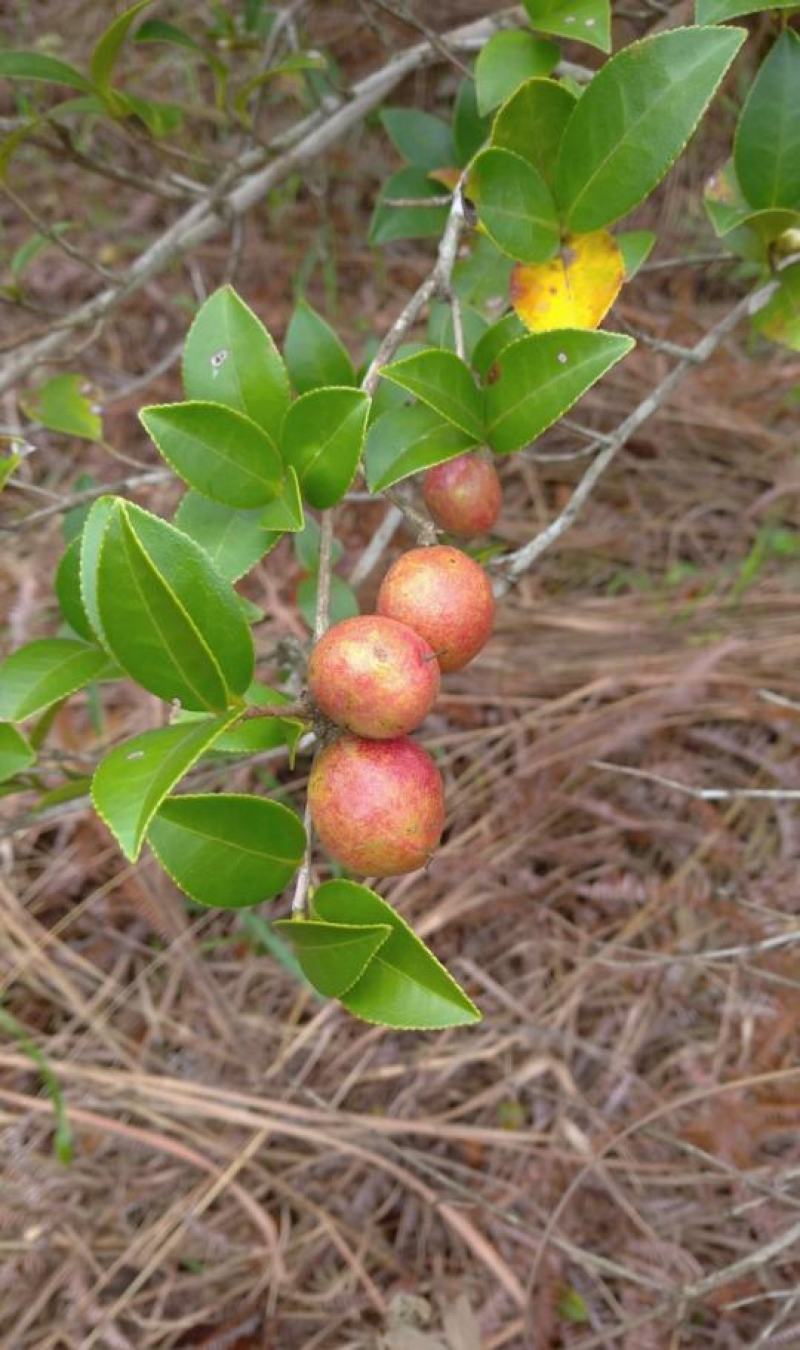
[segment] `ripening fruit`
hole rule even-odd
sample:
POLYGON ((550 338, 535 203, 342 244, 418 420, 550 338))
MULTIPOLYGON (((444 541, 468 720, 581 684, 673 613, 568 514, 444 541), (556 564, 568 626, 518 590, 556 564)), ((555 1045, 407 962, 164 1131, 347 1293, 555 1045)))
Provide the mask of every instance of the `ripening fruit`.
POLYGON ((499 516, 502 504, 502 490, 497 472, 493 464, 477 454, 464 454, 428 469, 423 478, 422 488, 424 500, 435 523, 450 533, 465 537, 484 534, 490 531, 499 516))
POLYGON ((386 574, 380 588, 377 601, 378 613, 405 623, 425 639, 436 654, 441 670, 445 673, 463 668, 483 647, 491 634, 494 618, 494 599, 489 578, 483 569, 461 550, 449 545, 415 548, 399 557, 386 574))
POLYGON ((347 869, 365 876, 389 876, 413 871, 425 865, 438 844, 444 825, 443 783, 432 756, 410 739, 369 740, 346 735, 324 748, 316 757, 309 780, 308 802, 314 826, 325 849, 347 869))
POLYGON ((329 629, 312 650, 308 668, 309 693, 320 710, 335 723, 360 736, 379 739, 402 736, 419 726, 427 715, 438 693, 441 676, 435 655, 425 640, 407 625, 380 615, 363 615, 346 619, 329 629))

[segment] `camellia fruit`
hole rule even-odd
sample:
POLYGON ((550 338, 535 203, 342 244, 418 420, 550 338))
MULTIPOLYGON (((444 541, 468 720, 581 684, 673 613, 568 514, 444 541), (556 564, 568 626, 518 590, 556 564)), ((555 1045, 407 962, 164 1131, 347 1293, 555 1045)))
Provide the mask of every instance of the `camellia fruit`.
POLYGON ((484 570, 466 554, 454 547, 441 545, 414 549, 404 554, 390 567, 380 587, 377 603, 378 613, 408 625, 424 638, 435 653, 442 672, 460 670, 482 649, 492 632, 495 606, 490 580, 484 570))
POLYGON ((490 531, 499 516, 502 504, 502 489, 496 469, 492 463, 476 454, 464 454, 428 469, 423 478, 422 489, 424 500, 433 519, 439 526, 450 533, 465 537, 484 534, 490 531))
POLYGON ((314 826, 325 849, 347 869, 365 876, 388 876, 411 872, 426 865, 438 843, 444 826, 444 800, 442 778, 431 756, 420 746, 405 737, 388 740, 372 740, 346 735, 324 748, 316 757, 309 779, 308 803, 314 826))
POLYGON ((401 737, 421 724, 433 704, 439 691, 440 673, 434 653, 426 641, 413 629, 391 618, 379 615, 362 615, 343 620, 329 629, 313 648, 308 667, 308 687, 312 698, 320 710, 336 724, 360 736, 379 739, 401 737))

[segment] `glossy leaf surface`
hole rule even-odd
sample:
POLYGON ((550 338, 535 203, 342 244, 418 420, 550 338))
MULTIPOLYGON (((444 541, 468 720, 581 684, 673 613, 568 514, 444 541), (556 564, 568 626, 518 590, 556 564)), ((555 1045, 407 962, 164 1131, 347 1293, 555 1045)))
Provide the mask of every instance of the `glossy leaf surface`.
POLYGON ((561 141, 555 179, 556 194, 569 228, 582 233, 602 228, 629 212, 660 182, 686 144, 746 36, 742 30, 726 28, 678 28, 631 44, 609 60, 597 73, 573 110, 561 141))
POLYGON ((99 764, 92 781, 92 798, 98 814, 115 836, 125 856, 132 860, 137 858, 149 824, 165 797, 226 729, 241 715, 237 712, 216 718, 177 724, 145 732, 118 746, 99 764))
POLYGON ((211 499, 238 509, 252 508, 272 502, 280 493, 283 479, 283 466, 275 442, 269 434, 248 417, 228 407, 210 402, 187 402, 146 407, 141 410, 140 419, 165 460, 188 485, 211 499))
POLYGON ((287 885, 302 859, 306 841, 305 828, 295 812, 278 803, 254 796, 221 793, 179 795, 165 799, 149 827, 148 841, 163 867, 184 892, 201 904, 230 908, 246 907, 276 896, 287 885))
POLYGON ((187 399, 220 403, 248 416, 275 439, 290 401, 289 381, 284 363, 267 329, 231 286, 223 286, 208 298, 198 312, 186 338, 183 357, 183 382, 187 399))
POLYGON ((517 450, 531 442, 556 421, 599 379, 635 345, 632 338, 602 331, 564 330, 530 335, 505 348, 495 362, 497 377, 485 390, 488 442, 497 453, 507 453, 517 450))

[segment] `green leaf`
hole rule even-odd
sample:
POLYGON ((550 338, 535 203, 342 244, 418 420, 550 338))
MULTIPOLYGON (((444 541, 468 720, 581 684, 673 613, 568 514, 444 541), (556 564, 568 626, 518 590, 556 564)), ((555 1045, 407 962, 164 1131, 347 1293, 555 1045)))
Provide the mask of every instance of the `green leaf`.
POLYGON ((784 209, 754 210, 744 196, 738 181, 733 161, 729 160, 706 184, 704 205, 716 235, 721 238, 745 226, 756 235, 763 245, 767 246, 786 230, 797 226, 800 221, 800 212, 784 209))
POLYGON ((116 747, 98 766, 92 780, 92 798, 97 813, 115 836, 126 857, 136 860, 150 822, 164 799, 187 772, 241 714, 238 710, 217 718, 173 725, 146 732, 116 747))
POLYGON ((261 915, 251 910, 244 910, 240 917, 241 932, 251 946, 254 953, 258 955, 269 954, 297 980, 303 984, 306 988, 310 987, 291 948, 271 927, 261 915))
POLYGON ((21 462, 22 458, 19 453, 14 452, 7 456, 0 456, 0 493, 4 489, 9 479, 21 462))
POLYGON ((455 160, 455 152, 451 128, 443 120, 428 113, 414 108, 386 108, 380 114, 380 120, 394 146, 408 163, 426 171, 452 166, 455 160))
POLYGON ((722 23, 730 19, 753 13, 778 10, 797 8, 797 0, 761 0, 761 4, 756 0, 695 0, 695 22, 699 25, 722 23))
POLYGON ((323 386, 351 386, 355 384, 355 372, 349 354, 333 329, 306 301, 301 299, 296 306, 287 330, 284 345, 284 354, 291 381, 298 393, 302 394, 323 386))
POLYGON ((460 82, 455 101, 453 128, 453 136, 458 166, 465 166, 485 142, 489 133, 491 123, 490 118, 482 116, 478 109, 475 85, 473 80, 465 78, 460 82))
POLYGON ((572 1324, 586 1324, 591 1320, 585 1300, 578 1291, 571 1287, 564 1287, 561 1291, 557 1304, 557 1311, 560 1318, 572 1324))
POLYGON ((289 941, 298 959, 301 970, 315 990, 329 998, 340 998, 356 983, 380 948, 391 935, 393 929, 388 924, 358 925, 332 923, 311 919, 278 920, 272 926, 289 941))
POLYGON ((24 736, 19 732, 17 728, 6 722, 0 722, 0 782, 5 781, 27 767, 35 761, 36 754, 24 736))
POLYGON ((73 227, 73 222, 67 221, 62 221, 54 223, 48 235, 36 233, 31 236, 13 253, 9 265, 9 270, 15 281, 19 281, 32 262, 43 252, 54 245, 52 236, 60 236, 73 227))
POLYGON ((524 337, 505 348, 496 360, 497 378, 486 387, 485 400, 489 445, 498 453, 511 453, 530 443, 555 422, 604 374, 635 345, 632 338, 603 331, 559 330, 524 337))
MULTIPOLYGON (((64 512, 61 519, 61 530, 65 545, 80 536, 92 506, 92 500, 86 500, 64 512)), ((71 486, 76 493, 82 493, 97 486, 97 482, 91 474, 81 472, 71 486)))
POLYGON ((304 497, 317 509, 326 509, 337 503, 346 493, 354 477, 362 451, 370 400, 365 392, 351 388, 321 388, 302 395, 290 408, 283 423, 281 439, 285 463, 296 470, 304 497))
POLYGON ((169 465, 187 484, 211 499, 232 507, 243 509, 266 505, 281 493, 283 475, 281 457, 271 436, 250 418, 232 408, 215 403, 199 401, 146 407, 140 410, 139 417, 146 430, 169 465))
POLYGON ((489 327, 474 349, 472 360, 473 366, 483 380, 486 380, 493 365, 500 353, 513 342, 527 334, 527 330, 515 312, 511 311, 489 327))
POLYGON ((62 556, 56 573, 54 585, 56 595, 63 617, 77 635, 90 643, 95 643, 95 636, 87 615, 81 594, 80 577, 81 538, 77 536, 69 545, 62 556))
POLYGON ((464 453, 482 439, 471 436, 444 420, 429 407, 418 404, 389 410, 373 423, 368 434, 365 455, 366 478, 371 492, 378 493, 415 474, 464 453))
MULTIPOLYGON (((289 751, 290 764, 293 764, 298 743, 308 727, 307 723, 298 718, 283 718, 275 716, 247 717, 221 736, 214 746, 215 753, 226 754, 248 754, 285 745, 289 751)), ((258 681, 253 681, 244 695, 248 707, 270 706, 292 702, 289 696, 258 681)))
POLYGON ((622 255, 625 271, 625 278, 627 282, 632 279, 649 256, 657 240, 656 234, 648 229, 624 232, 616 236, 616 241, 622 255))
POLYGON ((482 441, 484 434, 481 397, 468 366, 454 353, 439 349, 429 349, 383 368, 382 376, 405 389, 476 441, 482 441))
POLYGON ((87 513, 81 534, 80 565, 80 591, 84 610, 96 641, 106 646, 97 601, 97 570, 103 536, 116 509, 118 498, 106 495, 96 500, 87 513))
MULTIPOLYGON (((299 741, 309 728, 309 722, 296 717, 286 718, 270 715, 260 717, 252 716, 239 721, 235 726, 221 735, 214 743, 213 756, 219 756, 251 754, 279 747, 286 747, 289 752, 289 761, 292 766, 299 741)), ((294 701, 288 696, 254 679, 244 697, 247 707, 271 706, 294 701)), ((181 712, 175 721, 182 723, 196 723, 205 719, 205 715, 197 712, 181 712)))
POLYGON ((153 0, 138 0, 138 2, 115 19, 104 32, 92 51, 89 68, 91 80, 95 87, 105 94, 110 90, 111 77, 121 50, 130 28, 138 15, 153 0))
POLYGON ((558 46, 554 43, 537 38, 531 33, 519 30, 512 30, 497 33, 489 39, 478 55, 475 70, 478 109, 481 115, 487 114, 500 104, 524 81, 532 77, 548 76, 557 64, 560 55, 558 46))
POLYGON ((53 377, 25 398, 25 408, 31 418, 40 421, 47 429, 92 441, 100 440, 102 436, 102 420, 94 410, 89 400, 81 391, 83 381, 81 375, 69 373, 53 377))
POLYGON ((223 286, 211 295, 198 312, 187 336, 183 357, 183 380, 186 398, 222 404, 248 416, 275 439, 290 401, 289 381, 284 363, 267 329, 231 286, 223 286))
POLYGON ((169 22, 157 18, 144 21, 136 31, 133 41, 137 43, 163 43, 189 51, 195 58, 206 62, 213 72, 215 77, 217 102, 221 105, 224 101, 225 82, 228 76, 228 67, 211 51, 202 46, 185 30, 169 22))
POLYGON ((687 28, 668 31, 629 45, 601 68, 575 106, 562 138, 556 170, 556 194, 570 229, 578 233, 600 229, 628 213, 653 190, 685 146, 746 36, 741 29, 687 28))
POLYGON ((500 251, 488 235, 477 234, 470 252, 456 262, 453 274, 453 289, 463 302, 479 306, 499 301, 507 302, 511 276, 514 266, 513 261, 500 251))
POLYGON ((766 337, 794 351, 800 351, 800 263, 796 263, 781 271, 778 289, 765 306, 755 314, 753 321, 754 327, 766 337))
POLYGON ((251 570, 259 560, 272 550, 282 536, 282 532, 266 528, 263 523, 264 507, 247 511, 237 510, 213 501, 190 489, 181 500, 174 518, 175 525, 198 544, 209 557, 219 575, 229 582, 234 582, 251 570))
POLYGON ((515 260, 528 263, 545 262, 554 256, 559 246, 559 222, 556 207, 549 188, 539 172, 530 162, 509 150, 490 148, 480 153, 475 160, 469 178, 467 192, 476 205, 481 224, 498 247, 515 260))
POLYGON ((34 809, 37 813, 47 810, 49 807, 89 795, 92 776, 82 775, 62 782, 56 787, 42 793, 38 797, 34 809))
POLYGON ((498 111, 492 127, 491 146, 509 150, 529 161, 549 186, 552 186, 560 143, 566 126, 577 102, 575 95, 562 85, 551 79, 535 78, 523 83, 498 111))
POLYGON ((200 546, 171 525, 136 506, 118 501, 102 537, 97 568, 97 602, 100 622, 106 645, 126 672, 142 686, 167 701, 178 700, 184 708, 222 712, 236 695, 243 693, 251 680, 254 660, 252 638, 232 587, 221 578, 200 546))
POLYGON ((133 39, 135 43, 162 42, 181 47, 205 56, 205 52, 188 32, 171 23, 161 19, 156 18, 145 20, 139 27, 133 39))
POLYGON ((425 206, 395 206, 391 202, 408 200, 415 202, 445 196, 448 190, 443 185, 432 180, 424 170, 414 166, 397 171, 383 185, 376 202, 369 229, 369 241, 373 246, 401 239, 421 238, 441 235, 449 214, 449 205, 425 206))
MULTIPOLYGON (((428 330, 430 344, 455 351, 455 342, 452 305, 443 301, 433 301, 429 307, 428 330)), ((461 315, 465 352, 465 357, 468 362, 473 349, 488 327, 487 321, 477 310, 463 305, 461 315)), ((373 399, 372 418, 375 412, 373 399)), ((420 349, 425 350, 424 344, 420 349)))
POLYGON ((737 178, 747 202, 754 208, 800 208, 800 35, 788 28, 783 31, 764 61, 752 85, 737 126, 734 149, 734 159, 737 178))
POLYGON ((81 72, 70 65, 52 56, 30 51, 0 51, 0 77, 15 79, 49 82, 92 93, 92 85, 81 72))
POLYGON ((260 514, 261 523, 269 529, 284 532, 297 533, 304 528, 304 511, 301 498, 299 481, 296 471, 292 466, 288 466, 286 478, 281 495, 264 510, 260 514))
POLYGON ((37 639, 12 652, 0 666, 0 720, 20 721, 40 712, 95 680, 106 677, 112 672, 107 655, 95 646, 71 639, 37 639))
MULTIPOLYGON (((355 592, 343 578, 334 573, 331 577, 330 596, 330 621, 334 624, 359 614, 360 610, 355 592)), ((296 602, 299 611, 310 631, 314 631, 318 584, 317 575, 313 574, 302 579, 297 587, 296 602)))
POLYGON ((606 52, 611 51, 611 35, 610 31, 611 9, 610 0, 522 0, 533 27, 541 31, 580 41, 606 52))
MULTIPOLYGON (((472 1023, 481 1019, 479 1011, 450 975, 398 914, 371 889, 348 881, 331 881, 323 884, 314 894, 312 900, 312 918, 346 926, 390 926, 391 934, 379 948, 361 976, 341 997, 342 1004, 352 1013, 370 1022, 403 1029, 435 1029, 472 1023)), ((302 965, 302 953, 297 953, 302 965)))
POLYGON ((247 126, 252 125, 248 109, 248 105, 254 93, 278 75, 296 75, 306 71, 324 71, 328 68, 326 58, 321 54, 296 52, 250 78, 237 93, 234 102, 234 112, 247 126))
POLYGON ((181 890, 200 904, 229 908, 247 907, 274 897, 284 889, 304 856, 306 832, 298 816, 284 805, 253 796, 234 794, 201 794, 170 797, 163 802, 149 828, 147 840, 161 864, 181 890))
MULTIPOLYGON (((130 93, 122 93, 117 90, 113 92, 114 115, 120 117, 132 116, 138 118, 156 138, 170 135, 181 126, 183 119, 183 112, 177 105, 150 99, 145 99, 130 93)), ((107 97, 112 98, 112 90, 107 97)))

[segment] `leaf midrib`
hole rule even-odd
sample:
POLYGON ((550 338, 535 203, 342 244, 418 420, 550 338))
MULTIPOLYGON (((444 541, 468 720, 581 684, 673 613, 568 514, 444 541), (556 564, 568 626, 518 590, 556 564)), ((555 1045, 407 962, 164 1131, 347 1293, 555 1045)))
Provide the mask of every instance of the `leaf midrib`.
MULTIPOLYGON (((87 646, 86 650, 69 653, 59 665, 42 674, 34 684, 28 688, 22 707, 28 711, 18 711, 13 720, 21 720, 40 710, 42 706, 39 701, 42 694, 38 693, 56 673, 62 674, 71 666, 83 662, 88 655, 104 658, 97 669, 101 669, 106 660, 105 653, 95 652, 92 648, 87 646), (31 697, 35 699, 31 705, 31 697)), ((67 696, 71 692, 76 692, 68 689, 51 700, 47 699, 49 703, 55 702, 58 698, 67 696)), ((72 677, 68 682, 72 684, 72 677)))
MULTIPOLYGON (((249 465, 224 452, 217 442, 203 440, 200 435, 181 426, 179 418, 173 421, 167 417, 167 425, 178 431, 190 442, 218 459, 224 468, 231 466, 245 476, 250 478, 260 487, 272 487, 280 477, 264 477, 249 465)), ((246 414, 234 408, 225 408, 228 413, 239 417, 248 424, 246 428, 247 432, 257 438, 262 437, 264 442, 277 457, 277 452, 268 434, 246 414)), ((159 443, 159 448, 163 456, 183 478, 183 473, 177 466, 164 448, 159 443)))
MULTIPOLYGON (((230 691, 222 670, 192 618, 146 552, 123 510, 122 517, 126 545, 133 541, 134 547, 138 550, 145 567, 149 569, 189 628, 207 657, 212 668, 218 676, 224 697, 228 696, 230 691)), ((209 703, 185 670, 181 662, 174 653, 161 626, 151 610, 134 568, 130 566, 131 574, 137 591, 149 618, 177 670, 188 686, 196 695, 204 707, 213 712, 221 711, 209 703)))
POLYGON ((302 859, 302 848, 298 856, 286 857, 273 853, 267 853, 230 840, 224 836, 215 834, 183 821, 176 821, 164 816, 164 821, 175 828, 214 844, 223 846, 232 851, 237 851, 262 861, 271 861, 288 865, 294 865, 302 859))
POLYGON ((538 385, 536 389, 527 391, 511 408, 507 408, 497 420, 487 425, 487 435, 490 439, 504 423, 514 416, 527 403, 540 397, 545 392, 549 393, 557 388, 571 376, 578 374, 587 366, 591 365, 600 358, 619 350, 620 356, 627 350, 620 344, 605 343, 599 345, 576 363, 558 372, 545 383, 538 385))
MULTIPOLYGON (((569 221, 573 219, 579 204, 591 190, 594 183, 606 169, 609 163, 619 152, 642 122, 659 110, 663 104, 673 96, 676 86, 685 81, 710 59, 708 51, 690 67, 681 67, 680 78, 670 82, 656 100, 652 103, 630 124, 626 128, 623 136, 616 142, 596 168, 589 180, 585 182, 580 192, 569 205, 568 212, 569 221)), ((561 143, 559 154, 559 162, 563 153, 569 125, 568 121, 561 143)), ((634 47, 641 47, 647 40, 632 44, 623 50, 629 51, 634 47)), ((581 106, 580 99, 569 119, 576 115, 581 106)), ((555 174, 558 182, 558 167, 555 174)))

